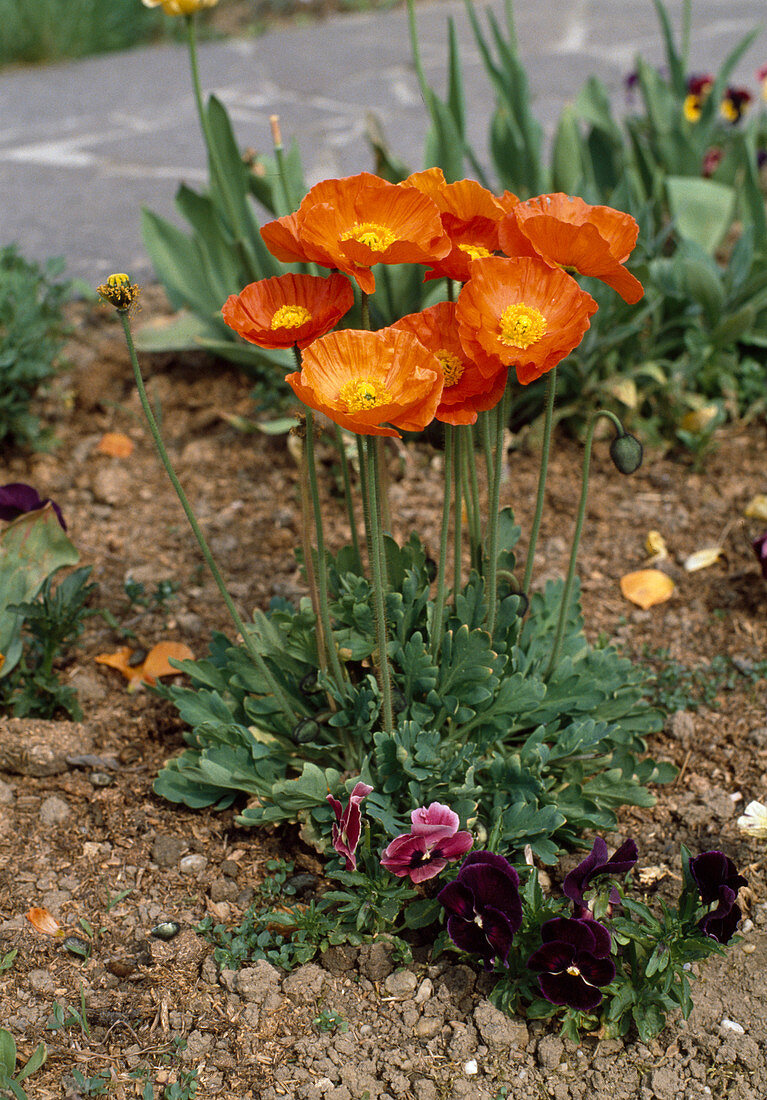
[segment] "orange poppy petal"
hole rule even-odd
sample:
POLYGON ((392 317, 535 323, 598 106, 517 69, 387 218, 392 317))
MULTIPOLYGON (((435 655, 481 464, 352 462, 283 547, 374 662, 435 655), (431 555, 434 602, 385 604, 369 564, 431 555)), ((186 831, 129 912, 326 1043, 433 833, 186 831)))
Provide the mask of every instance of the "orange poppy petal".
POLYGON ((141 679, 142 675, 142 670, 140 665, 136 666, 130 666, 129 661, 134 651, 128 646, 124 646, 115 652, 110 654, 106 653, 99 654, 94 658, 96 662, 118 670, 129 681, 141 679))
POLYGON ((38 933, 39 932, 48 935, 56 935, 60 929, 60 925, 49 911, 43 907, 33 907, 26 913, 26 917, 38 933))
POLYGON ((391 427, 406 430, 422 430, 433 417, 442 391, 441 370, 433 355, 411 334, 384 328, 376 332, 349 330, 331 333, 310 345, 305 352, 301 371, 287 376, 286 380, 304 403, 357 434, 396 435, 391 427))
POLYGON ((325 278, 303 274, 290 274, 250 283, 239 295, 231 295, 222 308, 222 315, 225 322, 245 339, 262 347, 270 348, 305 347, 315 339, 329 331, 353 306, 354 298, 352 287, 347 278, 338 274, 325 278))
POLYGON ((150 650, 141 667, 142 678, 148 684, 153 684, 155 680, 161 677, 171 675, 178 675, 180 670, 169 664, 170 658, 177 661, 194 660, 194 655, 190 648, 183 643, 171 641, 165 641, 156 644, 150 650))
POLYGON ((456 314, 462 341, 468 350, 477 345, 488 355, 507 365, 516 365, 518 378, 523 384, 542 374, 553 367, 579 344, 597 307, 596 302, 565 271, 550 266, 539 258, 515 258, 492 257, 473 261, 470 267, 471 277, 459 296, 456 314), (526 336, 515 343, 513 327, 508 328, 517 310, 528 327, 526 336))

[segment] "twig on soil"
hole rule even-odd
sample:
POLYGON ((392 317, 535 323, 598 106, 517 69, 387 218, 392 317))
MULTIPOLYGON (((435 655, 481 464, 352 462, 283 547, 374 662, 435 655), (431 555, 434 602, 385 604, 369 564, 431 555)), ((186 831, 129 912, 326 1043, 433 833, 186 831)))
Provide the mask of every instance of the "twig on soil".
POLYGON ((692 749, 688 750, 680 770, 670 786, 675 787, 683 777, 692 754, 692 749))

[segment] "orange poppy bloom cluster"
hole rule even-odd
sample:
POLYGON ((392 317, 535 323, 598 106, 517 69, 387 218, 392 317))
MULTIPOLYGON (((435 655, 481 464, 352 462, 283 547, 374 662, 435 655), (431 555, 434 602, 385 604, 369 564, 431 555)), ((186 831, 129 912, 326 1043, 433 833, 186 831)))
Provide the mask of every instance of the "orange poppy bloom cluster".
POLYGON ((471 179, 448 184, 439 168, 415 173, 396 186, 369 173, 320 183, 310 190, 296 212, 268 223, 260 231, 269 250, 281 261, 317 264, 334 272, 328 277, 292 273, 254 283, 227 300, 222 311, 225 322, 247 340, 265 348, 302 348, 301 369, 285 377, 301 401, 357 435, 389 435, 422 430, 434 418, 453 425, 475 423, 478 413, 496 406, 503 396, 510 366, 522 386, 535 381, 569 355, 582 339, 598 306, 568 271, 598 278, 632 304, 643 295, 642 285, 624 266, 638 238, 638 225, 629 215, 558 193, 521 201, 508 191, 499 199, 471 179), (455 303, 446 301, 410 315, 377 332, 333 329, 354 306, 354 282, 365 295, 375 293, 374 266, 407 263, 424 265, 426 281, 442 277, 463 285, 455 303))

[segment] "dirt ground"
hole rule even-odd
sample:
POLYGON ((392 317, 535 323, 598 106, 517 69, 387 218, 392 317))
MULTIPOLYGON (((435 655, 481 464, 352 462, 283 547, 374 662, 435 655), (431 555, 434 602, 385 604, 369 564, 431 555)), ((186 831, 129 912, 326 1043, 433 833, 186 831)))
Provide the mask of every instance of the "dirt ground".
MULTIPOLYGON (((650 455, 633 479, 620 477, 598 445, 580 567, 588 632, 638 655, 666 648, 674 662, 695 668, 724 653, 734 659, 731 681, 718 687, 712 672, 707 705, 681 701, 650 749, 682 770, 651 810, 624 809, 611 845, 630 835, 638 841, 641 866, 656 868, 654 890, 677 889, 679 847, 724 849, 749 878, 742 942, 701 969, 691 1020, 674 1019, 653 1044, 586 1038, 578 1047, 538 1023, 504 1017, 487 1002, 488 978, 444 955, 433 964, 423 951, 403 970, 383 946, 340 950, 287 975, 264 963, 218 975, 208 942, 194 930, 204 916, 235 925, 275 855, 295 860, 296 870, 317 875, 321 865, 291 832, 255 833, 233 825, 234 812, 191 811, 155 797, 151 784, 162 762, 182 749, 181 726, 171 706, 147 691, 128 695, 121 674, 95 663, 96 654, 118 648, 123 639, 96 616, 63 675, 76 687, 85 715, 82 723, 0 720, 0 957, 19 952, 0 977, 0 1020, 17 1038, 22 1060, 44 1039, 49 1050, 46 1066, 24 1084, 31 1100, 84 1096, 182 1098, 197 1098, 329 1100, 499 1100, 506 1098, 689 1100, 706 1097, 763 1100, 767 1094, 767 905, 763 846, 739 836, 735 819, 750 799, 764 799, 767 776, 767 692, 751 667, 767 655, 767 589, 749 542, 759 531, 740 518, 750 497, 767 491, 767 432, 761 423, 724 429, 700 471, 687 459, 650 455), (641 612, 620 596, 619 577, 643 564, 647 531, 658 529, 668 542, 677 589, 669 603, 641 612), (67 933, 90 942, 88 960, 66 953, 61 939, 37 933, 24 915, 32 905, 50 909, 67 933), (686 575, 680 564, 691 552, 716 542, 727 526, 726 556, 708 569, 686 575), (149 933, 162 920, 178 921, 183 931, 167 943, 149 933), (344 1020, 334 1031, 314 1024, 325 1011, 344 1020), (50 1028, 58 1004, 69 1024, 50 1028)), ((52 386, 42 410, 60 441, 52 455, 5 454, 0 460, 0 483, 23 480, 60 502, 81 555, 99 586, 95 602, 133 630, 141 647, 170 637, 203 656, 211 631, 230 627, 144 426, 118 324, 105 307, 79 303, 71 311, 76 330, 66 352, 70 365, 52 386), (179 586, 163 610, 129 611, 123 586, 128 575, 151 589, 165 578, 179 586), (128 459, 106 457, 95 449, 105 431, 124 431, 136 445, 128 459)), ((300 527, 296 468, 282 437, 238 433, 224 416, 253 414, 248 381, 225 364, 196 355, 144 357, 151 399, 159 403, 168 447, 242 613, 302 590, 293 555, 300 527)), ((399 536, 416 524, 431 548, 437 545, 441 455, 425 445, 391 452, 393 517, 399 536)), ((564 571, 579 485, 581 446, 560 438, 555 449, 535 582, 564 571)), ((509 453, 503 500, 529 530, 537 465, 535 450, 518 439, 509 453)), ((147 288, 138 325, 165 309, 159 290, 147 288)))

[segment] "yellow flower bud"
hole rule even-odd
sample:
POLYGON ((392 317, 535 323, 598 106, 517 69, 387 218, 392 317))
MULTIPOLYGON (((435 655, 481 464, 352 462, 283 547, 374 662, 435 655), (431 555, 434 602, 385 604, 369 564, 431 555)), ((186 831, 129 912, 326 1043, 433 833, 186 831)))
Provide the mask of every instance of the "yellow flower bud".
POLYGON ((143 0, 144 5, 151 8, 161 6, 165 14, 170 16, 179 15, 191 15, 202 9, 212 7, 217 4, 218 0, 143 0))
POLYGON ((97 287, 97 292, 120 312, 128 312, 136 302, 140 292, 138 285, 131 282, 130 277, 124 273, 111 274, 105 283, 97 287))

